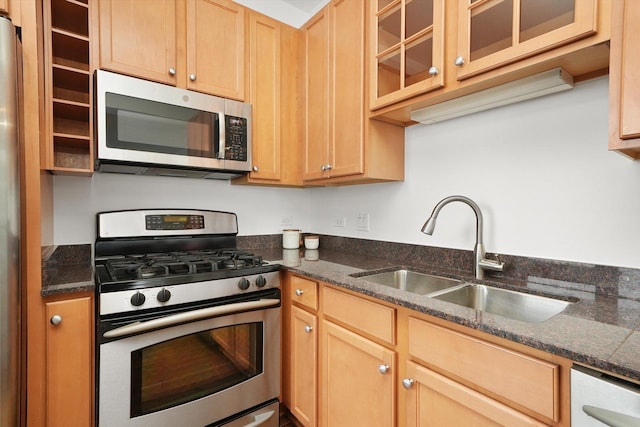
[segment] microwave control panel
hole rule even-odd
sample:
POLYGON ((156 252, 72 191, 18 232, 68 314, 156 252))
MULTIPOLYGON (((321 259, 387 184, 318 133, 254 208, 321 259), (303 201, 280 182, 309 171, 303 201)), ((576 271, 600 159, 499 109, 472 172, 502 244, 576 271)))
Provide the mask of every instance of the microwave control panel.
POLYGON ((247 144, 247 118, 237 117, 227 115, 225 118, 225 160, 247 161, 247 154, 248 149, 247 144))

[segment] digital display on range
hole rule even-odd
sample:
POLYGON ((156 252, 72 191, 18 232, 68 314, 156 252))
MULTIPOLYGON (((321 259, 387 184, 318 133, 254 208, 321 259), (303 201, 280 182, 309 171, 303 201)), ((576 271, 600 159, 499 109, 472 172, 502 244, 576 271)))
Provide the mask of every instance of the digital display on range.
POLYGON ((204 229, 204 217, 201 215, 146 215, 145 218, 146 230, 183 230, 204 229))
POLYGON ((188 221, 188 217, 186 216, 163 216, 163 221, 166 223, 183 223, 188 221))

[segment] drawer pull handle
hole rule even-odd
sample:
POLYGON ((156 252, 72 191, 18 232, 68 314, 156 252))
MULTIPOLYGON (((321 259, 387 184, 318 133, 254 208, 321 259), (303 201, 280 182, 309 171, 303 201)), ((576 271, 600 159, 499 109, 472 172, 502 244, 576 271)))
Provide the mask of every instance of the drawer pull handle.
POLYGON ((414 384, 414 380, 409 378, 405 378, 402 380, 402 384, 404 388, 408 390, 408 389, 412 388, 413 384, 414 384))
POLYGON ((302 296, 304 293, 304 291, 300 289, 296 289, 295 292, 296 296, 302 296))

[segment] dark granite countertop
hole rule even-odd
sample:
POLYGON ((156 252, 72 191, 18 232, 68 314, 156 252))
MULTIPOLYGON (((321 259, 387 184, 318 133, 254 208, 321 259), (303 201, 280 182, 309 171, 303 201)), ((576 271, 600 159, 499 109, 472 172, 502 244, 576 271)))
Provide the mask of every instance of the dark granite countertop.
POLYGON ((42 286, 41 295, 45 297, 63 294, 80 292, 93 291, 95 287, 92 258, 92 250, 90 244, 78 245, 50 246, 42 248, 42 286))
MULTIPOLYGON (((472 276, 472 253, 468 251, 328 236, 321 236, 320 251, 308 252, 305 260, 305 249, 284 254, 280 247, 281 235, 239 237, 238 247, 252 248, 266 260, 281 263, 284 269, 405 307, 573 360, 577 362, 640 382, 640 270, 596 265, 506 256, 500 256, 505 263, 505 272, 482 282, 490 285, 573 301, 563 312, 542 323, 529 323, 513 320, 370 282, 364 277, 357 277, 359 273, 408 268, 421 272, 457 278, 469 282, 478 282, 472 276)), ((95 290, 91 245, 70 245, 43 248, 43 296, 95 290)))
POLYGON ((570 359, 576 362, 626 377, 640 382, 640 301, 637 297, 638 291, 638 270, 620 268, 616 284, 604 283, 594 284, 548 278, 544 275, 527 277, 523 279, 490 279, 482 282, 490 285, 573 301, 563 312, 542 323, 528 323, 514 320, 370 282, 364 277, 353 277, 365 271, 384 271, 400 267, 422 272, 458 278, 468 282, 479 282, 463 272, 451 269, 401 264, 385 258, 342 250, 320 249, 318 261, 305 260, 305 249, 300 250, 300 261, 294 256, 291 262, 288 254, 285 260, 282 249, 271 249, 261 251, 265 259, 283 264, 284 269, 443 319, 570 359), (601 290, 615 288, 617 295, 611 295, 601 290))

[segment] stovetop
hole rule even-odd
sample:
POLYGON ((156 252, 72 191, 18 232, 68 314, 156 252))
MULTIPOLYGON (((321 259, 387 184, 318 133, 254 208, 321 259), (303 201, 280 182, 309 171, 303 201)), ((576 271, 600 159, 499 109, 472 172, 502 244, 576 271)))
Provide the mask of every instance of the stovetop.
MULTIPOLYGON (((159 282, 168 279, 176 278, 185 282, 196 280, 204 280, 215 277, 221 278, 236 277, 240 274, 252 274, 265 271, 262 267, 270 265, 261 256, 241 249, 227 248, 223 249, 210 249, 129 255, 115 255, 96 259, 97 278, 98 284, 119 284, 141 282, 149 282, 150 278, 159 282)), ((169 281, 177 283, 174 279, 169 281)))

